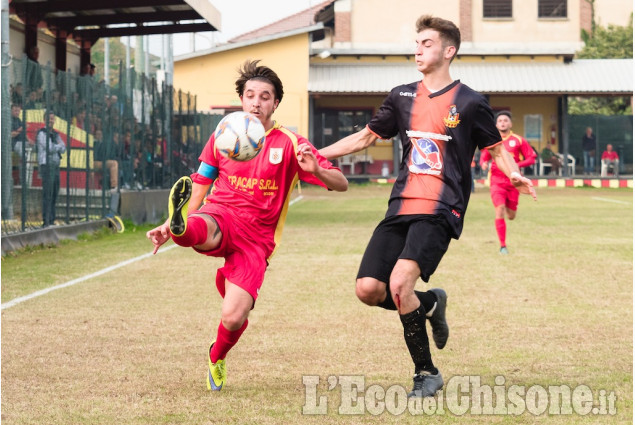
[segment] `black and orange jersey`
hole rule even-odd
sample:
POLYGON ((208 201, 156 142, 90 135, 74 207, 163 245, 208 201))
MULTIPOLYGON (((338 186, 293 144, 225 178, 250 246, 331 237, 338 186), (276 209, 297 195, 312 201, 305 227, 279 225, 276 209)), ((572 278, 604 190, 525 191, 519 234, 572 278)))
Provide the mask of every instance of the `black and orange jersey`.
POLYGON ((386 139, 399 135, 403 149, 399 174, 392 191, 386 216, 417 214, 443 214, 454 231, 453 237, 458 238, 461 234, 464 216, 470 195, 472 182, 470 165, 476 148, 483 149, 500 142, 501 138, 495 124, 493 113, 485 97, 458 81, 437 92, 431 93, 421 81, 396 87, 392 90, 368 125, 369 130, 379 138, 386 139))

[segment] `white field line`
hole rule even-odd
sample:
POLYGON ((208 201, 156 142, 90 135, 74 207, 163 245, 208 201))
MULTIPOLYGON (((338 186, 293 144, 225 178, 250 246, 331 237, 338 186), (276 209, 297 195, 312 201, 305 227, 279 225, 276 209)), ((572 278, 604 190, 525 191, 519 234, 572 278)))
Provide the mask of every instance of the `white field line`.
POLYGON ((610 199, 608 198, 596 197, 592 197, 592 199, 600 201, 609 202, 615 203, 628 205, 632 205, 632 203, 630 202, 623 201, 610 199))
MULTIPOLYGON (((154 253, 150 252, 105 268, 98 271, 61 284, 40 290, 27 295, 16 298, 0 305, 1 310, 4 310, 26 301, 30 300, 56 290, 72 286, 74 285, 99 276, 144 259, 151 257, 154 253)), ((179 245, 174 244, 158 251, 158 253, 162 253, 179 246, 179 245)), ((303 196, 298 196, 289 203, 290 206, 301 200, 303 196)))
MULTIPOLYGON (((117 264, 105 268, 98 271, 61 284, 46 288, 24 296, 19 297, 5 303, 1 304, 1 309, 4 310, 21 303, 46 294, 52 291, 68 287, 107 273, 117 269, 152 256, 152 252, 134 258, 126 260, 117 264)), ((158 252, 164 252, 179 246, 175 244, 167 247, 158 252)))

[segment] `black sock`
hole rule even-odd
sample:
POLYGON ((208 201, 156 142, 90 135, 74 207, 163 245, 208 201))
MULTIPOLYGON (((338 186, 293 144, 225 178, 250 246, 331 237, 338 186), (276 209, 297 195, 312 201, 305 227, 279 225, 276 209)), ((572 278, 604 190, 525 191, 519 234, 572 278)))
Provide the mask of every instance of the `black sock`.
POLYGON ((404 329, 404 338, 412 359, 415 366, 415 374, 425 371, 435 375, 439 372, 434 366, 431 357, 429 345, 429 341, 425 326, 426 322, 425 310, 421 304, 417 309, 409 313, 400 316, 404 329))
POLYGON ((397 308, 391 295, 388 291, 386 294, 386 298, 378 304, 378 306, 387 310, 397 310, 397 308))
POLYGON ((421 305, 423 306, 426 313, 430 311, 434 306, 437 301, 437 295, 430 291, 423 292, 419 291, 415 291, 415 294, 420 301, 421 305))

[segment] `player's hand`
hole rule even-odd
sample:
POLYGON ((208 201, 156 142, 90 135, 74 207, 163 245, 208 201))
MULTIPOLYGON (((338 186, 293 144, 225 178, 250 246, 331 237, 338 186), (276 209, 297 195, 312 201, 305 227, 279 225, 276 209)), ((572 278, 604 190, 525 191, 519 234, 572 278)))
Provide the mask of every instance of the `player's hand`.
POLYGON ((518 189, 520 193, 527 194, 531 195, 535 201, 537 200, 537 196, 531 180, 521 175, 515 171, 511 173, 510 179, 513 185, 518 189))
POLYGON ((153 254, 156 254, 160 246, 162 245, 170 239, 169 224, 167 220, 166 222, 159 226, 151 230, 146 233, 146 237, 153 243, 154 247, 153 254))
POLYGON ((314 174, 318 171, 319 165, 317 159, 313 153, 311 147, 305 143, 298 146, 297 155, 297 159, 300 166, 304 171, 314 174))

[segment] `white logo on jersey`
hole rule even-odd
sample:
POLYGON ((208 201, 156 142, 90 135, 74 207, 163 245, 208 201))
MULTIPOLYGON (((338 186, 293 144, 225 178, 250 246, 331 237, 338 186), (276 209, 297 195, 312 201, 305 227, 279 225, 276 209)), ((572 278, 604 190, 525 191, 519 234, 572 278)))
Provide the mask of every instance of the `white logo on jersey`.
POLYGON ((406 92, 400 92, 399 94, 400 96, 411 97, 415 98, 417 96, 416 93, 406 92))
POLYGON ((509 145, 510 147, 514 147, 516 145, 516 141, 514 140, 510 140, 509 145))
POLYGON ((280 164, 282 162, 283 152, 283 148, 271 148, 269 151, 269 159, 270 163, 276 165, 276 164, 280 164))

